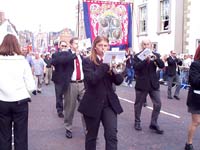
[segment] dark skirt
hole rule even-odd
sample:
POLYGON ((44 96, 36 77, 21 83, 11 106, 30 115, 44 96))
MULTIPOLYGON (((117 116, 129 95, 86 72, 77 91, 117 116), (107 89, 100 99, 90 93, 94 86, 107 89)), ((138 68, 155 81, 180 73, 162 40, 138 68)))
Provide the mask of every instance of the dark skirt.
POLYGON ((193 114, 200 114, 200 109, 196 109, 192 107, 188 107, 188 112, 192 113, 193 114))

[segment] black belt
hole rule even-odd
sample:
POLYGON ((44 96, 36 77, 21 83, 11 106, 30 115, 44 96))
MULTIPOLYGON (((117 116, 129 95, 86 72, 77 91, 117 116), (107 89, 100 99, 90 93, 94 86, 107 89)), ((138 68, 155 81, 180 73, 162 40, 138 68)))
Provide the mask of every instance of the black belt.
POLYGON ((73 81, 69 81, 72 83, 82 83, 84 81, 82 80, 77 80, 73 81))
POLYGON ((27 99, 23 99, 15 102, 18 104, 27 103, 27 102, 31 102, 31 99, 29 98, 25 98, 27 99))
POLYGON ((7 102, 9 101, 1 101, 0 99, 0 102, 9 103, 21 104, 29 102, 31 102, 31 99, 30 98, 26 98, 18 101, 7 102))

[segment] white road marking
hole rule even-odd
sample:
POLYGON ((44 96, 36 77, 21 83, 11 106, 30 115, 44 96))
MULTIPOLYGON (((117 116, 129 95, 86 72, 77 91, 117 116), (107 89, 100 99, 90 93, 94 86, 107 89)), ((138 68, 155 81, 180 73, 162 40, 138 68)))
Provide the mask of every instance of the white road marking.
POLYGON ((12 146, 14 146, 14 129, 12 124, 12 146))
MULTIPOLYGON (((169 113, 165 111, 161 110, 160 113, 170 116, 174 117, 175 118, 180 119, 181 117, 175 114, 169 113)), ((129 103, 135 104, 134 103, 134 102, 130 100, 124 98, 118 97, 120 99, 129 103)), ((151 110, 153 110, 153 108, 149 106, 147 106, 145 107, 151 110)))
POLYGON ((130 100, 124 98, 118 97, 120 99, 127 102, 134 104, 134 102, 130 100))

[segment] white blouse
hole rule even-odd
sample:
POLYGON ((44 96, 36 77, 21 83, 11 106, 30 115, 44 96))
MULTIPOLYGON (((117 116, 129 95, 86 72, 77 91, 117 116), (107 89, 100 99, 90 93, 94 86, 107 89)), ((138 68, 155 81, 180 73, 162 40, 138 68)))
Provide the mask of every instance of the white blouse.
POLYGON ((30 94, 29 93, 36 89, 35 83, 34 80, 32 73, 31 68, 24 56, 14 55, 16 56, 0 56, 0 101, 12 102, 21 100, 26 98, 30 98, 30 94))

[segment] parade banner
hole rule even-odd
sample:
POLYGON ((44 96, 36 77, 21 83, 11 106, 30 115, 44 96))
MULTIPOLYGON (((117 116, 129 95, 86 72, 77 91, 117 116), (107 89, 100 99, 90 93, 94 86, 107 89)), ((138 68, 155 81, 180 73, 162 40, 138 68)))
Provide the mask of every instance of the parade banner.
POLYGON ((125 49, 129 47, 132 47, 132 16, 130 3, 113 2, 97 1, 85 1, 84 3, 83 1, 84 21, 85 29, 86 33, 86 37, 91 39, 93 41, 96 36, 107 36, 109 39, 111 47, 119 47, 119 49, 125 49))

